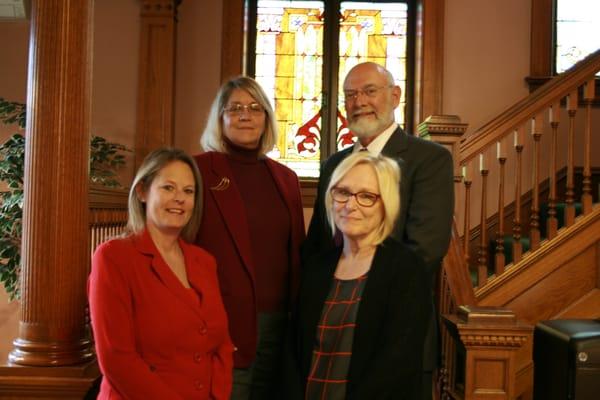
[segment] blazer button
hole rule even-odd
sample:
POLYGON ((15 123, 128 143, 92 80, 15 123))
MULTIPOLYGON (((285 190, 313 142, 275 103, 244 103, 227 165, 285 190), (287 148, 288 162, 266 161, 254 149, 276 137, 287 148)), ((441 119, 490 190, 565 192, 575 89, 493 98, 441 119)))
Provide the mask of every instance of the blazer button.
POLYGON ((149 369, 151 372, 155 372, 156 371, 156 367, 153 365, 149 365, 149 369))
POLYGON ((206 335, 208 331, 206 327, 207 326, 202 326, 199 331, 200 334, 202 335, 206 335))
POLYGON ((200 353, 196 353, 195 352, 194 357, 195 362, 199 363, 202 359, 202 355, 200 353))
POLYGON ((204 386, 200 380, 196 380, 194 384, 197 391, 198 390, 202 390, 204 387, 204 386))

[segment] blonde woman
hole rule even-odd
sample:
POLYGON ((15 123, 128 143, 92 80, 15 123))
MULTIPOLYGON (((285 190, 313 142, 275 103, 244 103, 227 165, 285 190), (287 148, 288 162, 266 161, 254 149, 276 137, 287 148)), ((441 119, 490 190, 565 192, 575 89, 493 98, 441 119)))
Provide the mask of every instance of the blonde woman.
POLYGON ((289 399, 347 399, 412 400, 421 398, 423 343, 431 311, 429 294, 431 290, 423 260, 404 245, 390 237, 400 208, 399 187, 399 168, 396 162, 384 156, 373 156, 366 152, 359 152, 345 158, 333 172, 325 197, 325 206, 328 219, 332 227, 331 236, 338 230, 343 238, 343 246, 310 255, 303 264, 301 285, 288 356, 286 380, 289 399))
POLYGON ((262 88, 252 78, 240 76, 224 83, 213 103, 201 141, 206 152, 195 157, 204 180, 204 212, 196 243, 213 254, 217 261, 219 278, 233 342, 237 349, 234 355, 234 378, 232 399, 281 399, 279 392, 283 339, 291 304, 297 290, 300 264, 299 249, 305 234, 301 199, 298 178, 291 169, 265 156, 276 144, 277 132, 274 112, 262 88))

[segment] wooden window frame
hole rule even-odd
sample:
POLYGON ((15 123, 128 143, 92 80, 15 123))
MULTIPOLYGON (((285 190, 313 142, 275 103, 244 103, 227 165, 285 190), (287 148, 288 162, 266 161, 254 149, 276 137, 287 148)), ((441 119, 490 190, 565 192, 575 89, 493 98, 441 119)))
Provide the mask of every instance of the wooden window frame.
MULTIPOLYGON (((556 0, 532 0, 531 17, 530 56, 530 74, 526 79, 531 93, 556 75, 555 61, 556 57, 556 51, 555 47, 556 37, 555 27, 556 13, 556 0)), ((596 78, 596 94, 600 88, 600 79, 596 78)))

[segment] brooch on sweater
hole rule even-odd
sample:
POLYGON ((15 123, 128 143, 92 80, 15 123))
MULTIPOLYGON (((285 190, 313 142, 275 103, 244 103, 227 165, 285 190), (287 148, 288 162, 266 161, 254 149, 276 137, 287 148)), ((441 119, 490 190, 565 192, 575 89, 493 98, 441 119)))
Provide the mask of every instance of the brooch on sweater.
POLYGON ((210 188, 211 190, 220 191, 226 190, 229 186, 230 182, 230 179, 226 177, 223 177, 219 183, 217 185, 210 188))

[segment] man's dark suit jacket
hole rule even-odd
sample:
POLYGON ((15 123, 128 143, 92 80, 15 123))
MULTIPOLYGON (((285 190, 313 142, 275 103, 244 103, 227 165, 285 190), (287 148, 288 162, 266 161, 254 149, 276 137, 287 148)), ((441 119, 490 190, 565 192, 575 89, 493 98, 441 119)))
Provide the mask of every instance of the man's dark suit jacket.
MULTIPOLYGON (((431 282, 420 257, 407 247, 389 237, 384 243, 378 246, 359 305, 348 377, 347 399, 370 399, 384 400, 419 399, 422 392, 422 348, 431 310, 430 305, 431 282)), ((303 262, 301 284, 297 311, 294 315, 286 363, 286 389, 289 390, 287 399, 303 399, 319 322, 324 303, 331 286, 335 270, 342 250, 338 248, 314 255, 303 262)))
MULTIPOLYGON (((382 154, 397 161, 401 169, 400 196, 400 212, 392 236, 409 247, 424 259, 426 269, 433 279, 447 251, 450 240, 454 206, 453 160, 450 152, 439 144, 408 135, 398 126, 382 150, 382 154)), ((303 258, 335 246, 327 219, 324 201, 325 195, 332 173, 342 160, 352 153, 352 146, 329 157, 321 167, 317 196, 307 236, 302 248, 303 258)), ((437 363, 437 322, 432 314, 425 347, 424 370, 429 371, 435 370, 437 363)), ((433 309, 432 293, 428 305, 433 309)))
MULTIPOLYGON (((401 171, 400 198, 401 204, 399 216, 392 236, 407 245, 422 256, 431 272, 435 272, 447 251, 450 239, 454 205, 453 161, 450 152, 441 145, 408 135, 398 128, 392 135, 382 150, 382 154, 398 161, 401 171)), ((303 254, 307 256, 333 246, 331 231, 326 215, 324 202, 326 190, 333 172, 342 160, 352 153, 351 147, 330 156, 321 168, 317 196, 307 238, 303 246, 303 254)))

